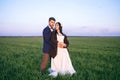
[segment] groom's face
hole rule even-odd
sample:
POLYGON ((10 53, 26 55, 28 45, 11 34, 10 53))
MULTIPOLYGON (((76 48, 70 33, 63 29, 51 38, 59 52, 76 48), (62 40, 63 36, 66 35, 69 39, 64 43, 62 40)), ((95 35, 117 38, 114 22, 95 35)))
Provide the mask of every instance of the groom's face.
POLYGON ((49 26, 52 27, 54 27, 55 21, 54 20, 50 20, 49 22, 49 26))

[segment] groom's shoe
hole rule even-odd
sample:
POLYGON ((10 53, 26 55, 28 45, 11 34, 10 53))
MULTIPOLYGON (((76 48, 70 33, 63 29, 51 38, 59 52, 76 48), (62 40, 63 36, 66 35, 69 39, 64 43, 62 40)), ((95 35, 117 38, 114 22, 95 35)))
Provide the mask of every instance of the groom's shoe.
POLYGON ((45 73, 40 71, 40 74, 43 75, 45 75, 43 74, 45 73))
POLYGON ((40 74, 43 75, 44 75, 44 70, 40 70, 40 74))

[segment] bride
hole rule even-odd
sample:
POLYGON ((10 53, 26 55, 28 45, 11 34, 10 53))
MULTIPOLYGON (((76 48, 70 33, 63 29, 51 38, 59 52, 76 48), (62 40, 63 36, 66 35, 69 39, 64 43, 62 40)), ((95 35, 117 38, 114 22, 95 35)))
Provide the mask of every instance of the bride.
POLYGON ((58 74, 58 73, 62 75, 68 74, 73 75, 75 72, 76 74, 76 72, 73 67, 71 61, 67 47, 68 47, 69 43, 67 39, 67 37, 64 33, 63 35, 61 23, 59 22, 58 21, 55 25, 56 32, 55 30, 57 41, 61 44, 63 45, 58 45, 57 50, 57 56, 56 54, 55 58, 51 58, 51 69, 49 70, 50 72, 50 74, 48 75, 56 77, 58 74))

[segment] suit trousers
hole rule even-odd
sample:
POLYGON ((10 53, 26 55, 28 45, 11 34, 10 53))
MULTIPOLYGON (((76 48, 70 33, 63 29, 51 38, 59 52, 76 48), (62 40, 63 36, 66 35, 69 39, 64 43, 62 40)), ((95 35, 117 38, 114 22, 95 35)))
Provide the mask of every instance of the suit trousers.
POLYGON ((41 70, 42 73, 45 69, 47 65, 49 58, 49 54, 47 53, 43 53, 43 57, 40 70, 41 70))

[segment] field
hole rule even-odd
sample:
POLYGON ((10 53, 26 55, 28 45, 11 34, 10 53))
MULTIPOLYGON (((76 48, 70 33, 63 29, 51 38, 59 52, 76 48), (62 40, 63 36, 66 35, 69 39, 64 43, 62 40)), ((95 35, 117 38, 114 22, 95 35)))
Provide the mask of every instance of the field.
MULTIPOLYGON (((74 67, 77 72, 74 76, 67 75, 63 76, 59 75, 59 76, 55 78, 48 76, 48 70, 46 70, 46 74, 42 75, 39 72, 39 67, 41 62, 42 56, 42 44, 43 42, 41 37, 7 37, 3 38, 0 38, 0 80, 120 80, 120 37, 68 37, 70 44, 69 48, 70 56, 72 63, 74 67)), ((49 61, 47 68, 47 69, 50 67, 50 63, 49 61)))

